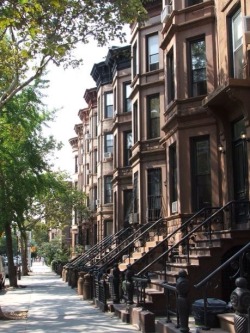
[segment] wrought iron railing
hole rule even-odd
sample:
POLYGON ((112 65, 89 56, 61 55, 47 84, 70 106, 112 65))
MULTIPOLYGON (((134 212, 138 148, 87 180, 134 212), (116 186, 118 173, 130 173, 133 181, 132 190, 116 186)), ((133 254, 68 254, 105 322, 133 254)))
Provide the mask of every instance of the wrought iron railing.
POLYGON ((129 227, 121 230, 115 234, 114 235, 110 235, 106 237, 101 241, 87 251, 69 266, 69 268, 80 270, 84 268, 87 264, 91 264, 95 259, 97 255, 100 258, 104 257, 106 253, 112 250, 112 248, 116 248, 119 244, 121 242, 128 237, 132 229, 133 228, 129 227))
POLYGON ((167 236, 151 250, 146 253, 143 257, 139 259, 132 265, 134 270, 137 271, 137 277, 147 273, 155 264, 161 263, 165 273, 165 281, 166 279, 166 275, 167 263, 173 259, 180 246, 184 249, 184 253, 186 256, 186 261, 188 265, 190 262, 190 250, 191 244, 193 244, 197 233, 201 232, 203 236, 205 236, 207 241, 212 245, 212 236, 215 230, 231 230, 233 227, 233 221, 235 221, 238 211, 244 206, 250 212, 250 201, 232 201, 220 208, 217 207, 205 208, 195 214, 174 231, 174 232, 167 236), (153 254, 159 248, 163 249, 160 255, 159 255, 139 271, 136 268, 141 261, 146 261, 146 258, 153 254), (170 242, 178 233, 182 233, 182 237, 179 241, 170 243, 170 242))
POLYGON ((139 229, 135 231, 132 235, 122 242, 115 248, 98 262, 96 262, 96 266, 98 266, 100 270, 105 271, 108 267, 112 267, 115 262, 121 262, 124 255, 128 260, 128 264, 131 264, 131 254, 136 251, 140 248, 145 248, 147 241, 154 239, 161 239, 159 238, 166 229, 164 220, 161 217, 159 220, 153 223, 148 223, 139 227, 139 229))
POLYGON ((250 242, 249 242, 222 264, 207 275, 206 278, 203 279, 198 283, 193 286, 198 289, 203 287, 204 303, 203 301, 204 307, 204 328, 208 328, 209 330, 208 319, 208 310, 207 306, 208 302, 207 294, 207 290, 209 283, 211 280, 213 278, 226 267, 230 265, 231 263, 237 259, 239 259, 240 263, 239 264, 239 268, 237 272, 237 274, 235 274, 233 278, 235 279, 238 277, 243 277, 248 273, 249 275, 249 272, 245 272, 242 263, 244 256, 248 251, 249 254, 250 246, 250 242))

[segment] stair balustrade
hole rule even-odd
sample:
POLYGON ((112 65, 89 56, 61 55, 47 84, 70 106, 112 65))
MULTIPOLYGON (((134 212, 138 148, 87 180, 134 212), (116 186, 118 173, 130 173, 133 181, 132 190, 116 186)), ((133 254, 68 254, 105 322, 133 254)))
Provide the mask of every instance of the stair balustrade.
POLYGON ((250 212, 250 201, 237 201, 233 200, 222 207, 211 207, 204 208, 195 214, 175 230, 175 231, 168 235, 158 244, 151 250, 146 253, 143 257, 139 259, 132 265, 134 270, 137 271, 137 276, 142 276, 149 272, 150 268, 157 264, 162 263, 164 270, 165 282, 167 278, 167 263, 174 259, 176 253, 179 253, 179 249, 181 248, 182 252, 186 257, 186 263, 190 265, 190 249, 196 238, 198 233, 201 232, 208 242, 212 245, 212 236, 215 232, 219 232, 221 230, 233 230, 233 223, 237 217, 237 213, 243 206, 250 212), (136 267, 156 252, 160 247, 163 252, 142 269, 139 272, 136 267), (172 242, 178 234, 183 234, 182 238, 176 242, 172 242))
MULTIPOLYGON (((234 275, 233 279, 240 278, 244 278, 248 272, 244 271, 243 264, 242 265, 243 259, 247 254, 248 253, 249 255, 250 246, 250 242, 249 242, 238 251, 221 265, 212 271, 203 279, 198 283, 193 286, 196 288, 203 288, 204 302, 204 329, 210 329, 209 325, 208 324, 208 311, 207 307, 208 301, 208 295, 207 297, 208 291, 208 287, 209 283, 213 277, 214 277, 226 267, 228 266, 238 258, 240 262, 239 267, 237 274, 238 275, 234 275)), ((244 300, 248 302, 246 309, 250 308, 249 296, 244 300)), ((231 295, 231 300, 233 301, 234 296, 231 295)), ((240 332, 240 331, 235 329, 235 332, 240 332)))

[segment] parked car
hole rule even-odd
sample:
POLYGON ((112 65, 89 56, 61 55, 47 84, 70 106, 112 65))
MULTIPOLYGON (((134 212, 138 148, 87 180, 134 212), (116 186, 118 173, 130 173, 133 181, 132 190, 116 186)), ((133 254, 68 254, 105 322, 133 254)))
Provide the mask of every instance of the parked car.
POLYGON ((6 272, 5 271, 5 262, 3 256, 0 256, 0 289, 2 289, 5 285, 6 272))

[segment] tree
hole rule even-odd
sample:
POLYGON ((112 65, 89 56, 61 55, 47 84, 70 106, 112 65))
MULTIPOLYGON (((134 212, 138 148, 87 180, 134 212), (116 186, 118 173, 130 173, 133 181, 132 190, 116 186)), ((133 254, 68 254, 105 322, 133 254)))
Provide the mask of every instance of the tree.
POLYGON ((28 87, 9 101, 3 108, 0 117, 0 217, 0 231, 5 231, 10 278, 10 285, 17 286, 17 280, 14 273, 15 269, 13 260, 12 232, 11 227, 14 221, 17 225, 21 233, 21 237, 25 238, 26 236, 24 225, 26 212, 29 210, 31 198, 44 189, 44 172, 50 169, 51 165, 48 159, 48 153, 60 147, 52 137, 46 138, 42 137, 42 124, 51 119, 51 114, 46 111, 40 100, 39 88, 39 84, 36 84, 32 87, 28 87))
POLYGON ((131 23, 137 20, 144 20, 146 16, 146 11, 143 6, 143 3, 151 0, 100 0, 96 1, 92 0, 55 0, 51 1, 29 0, 2 0, 0 7, 0 56, 1 60, 0 67, 0 110, 14 96, 25 87, 29 85, 33 80, 41 76, 44 72, 48 63, 53 62, 58 65, 62 64, 66 67, 70 65, 75 66, 79 65, 79 60, 72 57, 72 52, 79 43, 88 43, 90 38, 94 38, 99 46, 103 46, 108 41, 118 38, 121 42, 125 41, 125 34, 123 30, 124 23, 131 23))

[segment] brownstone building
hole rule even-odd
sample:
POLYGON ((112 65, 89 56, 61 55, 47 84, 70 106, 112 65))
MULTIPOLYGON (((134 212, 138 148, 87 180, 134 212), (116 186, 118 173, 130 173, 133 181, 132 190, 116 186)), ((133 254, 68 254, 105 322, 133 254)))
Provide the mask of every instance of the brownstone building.
MULTIPOLYGON (((146 4, 150 19, 142 25, 134 24, 131 28, 130 46, 109 49, 105 61, 94 65, 91 74, 96 83, 96 88, 85 91, 85 99, 89 106, 82 111, 83 136, 76 127, 77 139, 71 139, 72 148, 89 145, 88 151, 84 147, 85 163, 75 159, 83 168, 77 172, 78 180, 81 174, 89 181, 88 185, 79 187, 89 195, 90 220, 82 222, 86 227, 83 232, 84 245, 92 245, 127 226, 138 226, 164 219, 163 239, 169 236, 178 256, 177 262, 167 262, 167 275, 176 277, 177 271, 184 267, 188 272, 193 284, 198 282, 212 270, 216 268, 249 241, 250 213, 249 197, 250 165, 250 19, 250 2, 245 0, 155 0, 146 4), (186 223, 190 223, 186 229, 181 229, 186 223), (212 238, 216 238, 216 243, 212 243, 212 238), (192 242, 192 251, 188 252, 192 242)), ((214 295, 227 299, 234 285, 227 278, 234 273, 234 268, 229 268, 220 273, 214 295), (222 290, 221 285, 227 280, 227 287, 222 290)), ((135 270, 142 272, 148 262, 146 258, 139 268, 135 266, 135 270)), ((162 258, 158 251, 152 262, 162 258)), ((166 251, 166 242, 161 251, 166 251)))

